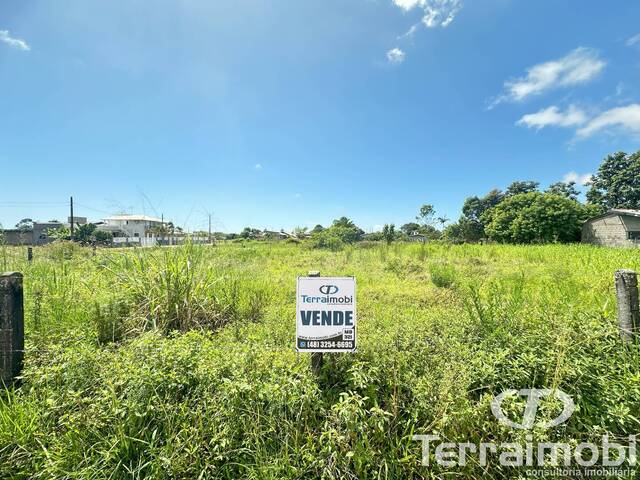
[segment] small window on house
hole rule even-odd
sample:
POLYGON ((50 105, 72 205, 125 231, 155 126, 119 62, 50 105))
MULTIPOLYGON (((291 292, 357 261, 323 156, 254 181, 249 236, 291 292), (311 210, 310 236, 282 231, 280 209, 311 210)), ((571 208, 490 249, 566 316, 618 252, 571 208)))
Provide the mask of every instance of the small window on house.
POLYGON ((636 240, 636 241, 640 240, 640 231, 629 231, 628 234, 628 239, 631 240, 636 240))
POLYGON ((135 232, 134 235, 134 237, 139 237, 139 233, 137 232, 135 232))

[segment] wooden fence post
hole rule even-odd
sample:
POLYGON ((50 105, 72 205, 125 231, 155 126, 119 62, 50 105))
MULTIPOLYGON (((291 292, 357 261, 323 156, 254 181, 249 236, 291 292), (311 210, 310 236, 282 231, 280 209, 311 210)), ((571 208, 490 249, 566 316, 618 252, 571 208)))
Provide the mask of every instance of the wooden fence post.
MULTIPOLYGON (((313 352, 311 355, 311 362, 312 370, 317 374, 319 373, 323 365, 323 352, 313 352)), ((311 277, 319 277, 321 276, 319 271, 309 271, 308 276, 311 277)))
POLYGON ((634 338, 637 334, 638 328, 640 328, 640 314, 637 273, 632 270, 624 269, 622 270, 617 270, 614 275, 615 280, 618 318, 621 338, 626 343, 633 342, 634 338))
POLYGON ((24 353, 24 321, 23 298, 23 277, 21 273, 12 272, 0 275, 0 386, 9 387, 21 373, 24 353))
POLYGON ((32 247, 28 247, 27 252, 27 258, 29 263, 31 263, 33 259, 33 249, 32 247))

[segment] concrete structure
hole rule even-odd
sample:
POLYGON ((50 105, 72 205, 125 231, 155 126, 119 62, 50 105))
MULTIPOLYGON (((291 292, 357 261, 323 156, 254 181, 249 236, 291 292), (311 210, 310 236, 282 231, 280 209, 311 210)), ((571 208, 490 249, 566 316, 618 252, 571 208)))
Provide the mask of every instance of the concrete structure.
POLYGON ((69 226, 59 222, 33 222, 33 229, 31 230, 8 229, 3 231, 3 242, 8 245, 42 245, 50 243, 54 240, 47 236, 46 232, 51 229, 59 229, 69 226))
POLYGON ((587 220, 584 224, 582 230, 582 242, 605 246, 618 247, 636 247, 640 246, 640 210, 622 209, 613 209, 600 216, 587 220))
MULTIPOLYGON (((98 224, 98 229, 111 232, 114 237, 114 242, 116 238, 126 238, 133 239, 148 238, 158 236, 161 229, 166 223, 161 219, 144 215, 126 215, 117 215, 105 218, 103 223, 98 224)), ((133 240, 133 242, 140 242, 140 240, 133 240)))
POLYGON ((260 234, 258 238, 266 240, 285 240, 293 236, 288 233, 284 232, 283 230, 279 231, 271 231, 264 229, 260 234))
POLYGON ((48 230, 56 230, 70 226, 59 222, 34 222, 33 227, 33 245, 41 245, 50 243, 54 240, 46 235, 48 230))

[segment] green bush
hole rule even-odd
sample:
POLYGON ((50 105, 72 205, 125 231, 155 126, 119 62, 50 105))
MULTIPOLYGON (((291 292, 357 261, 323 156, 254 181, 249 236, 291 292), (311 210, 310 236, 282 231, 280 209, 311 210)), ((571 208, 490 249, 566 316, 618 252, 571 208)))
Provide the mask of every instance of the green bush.
POLYGON ((450 287, 455 283, 456 277, 456 269, 452 265, 436 263, 430 265, 429 270, 430 276, 433 283, 437 286, 442 288, 446 288, 450 287))

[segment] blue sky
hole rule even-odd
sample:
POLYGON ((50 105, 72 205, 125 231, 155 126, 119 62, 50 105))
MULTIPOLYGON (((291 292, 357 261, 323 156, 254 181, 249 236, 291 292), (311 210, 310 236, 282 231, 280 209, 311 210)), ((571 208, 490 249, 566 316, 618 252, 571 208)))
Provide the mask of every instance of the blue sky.
POLYGON ((218 230, 236 231, 245 226, 279 229, 330 223, 336 217, 347 215, 368 231, 390 221, 399 225, 413 219, 422 203, 434 204, 438 213, 456 220, 465 197, 508 185, 513 180, 537 179, 544 185, 569 177, 584 181, 607 153, 640 149, 640 2, 465 0, 244 0, 72 1, 2 0, 0 14, 0 222, 9 227, 25 216, 43 220, 66 218, 68 196, 76 198, 76 214, 96 219, 121 211, 163 216, 192 229, 205 228, 209 211, 218 230))

